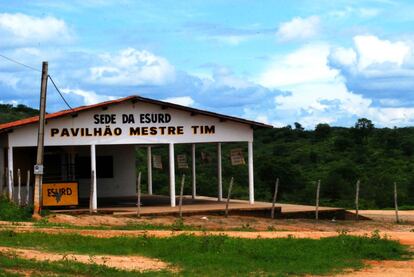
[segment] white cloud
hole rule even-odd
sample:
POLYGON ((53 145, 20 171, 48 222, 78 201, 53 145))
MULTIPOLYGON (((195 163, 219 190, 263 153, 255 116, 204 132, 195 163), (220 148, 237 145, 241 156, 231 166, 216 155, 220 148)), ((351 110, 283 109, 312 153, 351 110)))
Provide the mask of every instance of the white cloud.
POLYGON ((393 99, 385 98, 384 99, 380 99, 379 102, 382 106, 387 106, 392 107, 399 106, 403 105, 403 102, 397 99, 393 99))
POLYGON ((354 50, 350 48, 345 48, 339 47, 331 50, 330 56, 329 58, 331 61, 335 61, 337 63, 348 66, 355 65, 357 60, 357 54, 354 50))
POLYGON ((283 57, 275 57, 272 62, 264 72, 258 77, 258 82, 264 86, 273 88, 277 87, 293 85, 300 83, 305 83, 331 79, 337 75, 336 70, 333 70, 328 67, 326 58, 330 50, 330 46, 325 44, 309 44, 283 57))
POLYGON ((358 11, 359 15, 364 18, 367 18, 374 17, 380 14, 381 12, 381 10, 373 8, 360 8, 358 11))
POLYGON ((203 37, 200 39, 205 40, 217 41, 217 42, 233 46, 236 46, 245 41, 249 39, 250 36, 246 35, 216 35, 218 36, 213 36, 203 37))
POLYGON ((215 67, 212 78, 210 79, 213 84, 214 82, 214 86, 220 87, 221 86, 229 87, 237 89, 242 89, 254 86, 256 85, 244 79, 238 77, 234 75, 232 71, 227 67, 215 67))
POLYGON ((413 43, 410 41, 397 41, 383 40, 375 36, 369 35, 364 36, 357 36, 353 38, 354 43, 353 47, 346 49, 334 49, 329 57, 329 64, 341 73, 350 89, 375 99, 385 98, 386 99, 397 98, 401 100, 406 100, 407 104, 414 101, 413 89, 414 85, 414 66, 413 43), (342 53, 356 53, 354 54, 345 55, 342 53))
POLYGON ((66 89, 61 89, 62 93, 70 95, 82 96, 84 104, 89 105, 98 103, 110 100, 114 100, 118 97, 103 95, 95 93, 97 92, 79 89, 75 89, 65 88, 66 89))
POLYGON ((317 16, 311 16, 306 18, 296 17, 290 21, 281 23, 278 29, 276 34, 279 40, 283 41, 302 40, 311 38, 317 35, 319 31, 320 27, 320 18, 317 16))
MULTIPOLYGON (((257 78, 261 84, 267 87, 276 88, 289 92, 274 97, 274 107, 265 111, 259 110, 254 113, 250 111, 250 116, 265 117, 276 126, 283 122, 290 123, 296 121, 300 122, 307 127, 312 127, 321 122, 341 125, 361 117, 366 117, 371 119, 379 126, 405 125, 414 123, 414 108, 408 107, 387 107, 375 106, 372 100, 356 91, 350 90, 346 84, 346 80, 338 70, 330 68, 328 64, 328 58, 335 58, 337 63, 347 64, 354 66, 360 62, 361 56, 359 52, 360 47, 355 51, 351 49, 334 48, 331 53, 332 46, 320 44, 310 44, 294 51, 284 57, 277 57, 273 63, 257 78)), ((384 61, 386 59, 366 54, 369 58, 365 59, 363 65, 384 61)), ((388 62, 399 63, 404 55, 386 55, 388 62)), ((389 98, 387 103, 391 103, 389 98)))
POLYGON ((190 96, 183 96, 181 97, 174 97, 163 99, 162 101, 168 102, 184 106, 193 106, 195 102, 190 96))
POLYGON ((329 12, 328 16, 329 15, 336 18, 343 18, 348 17, 357 16, 361 18, 369 18, 377 16, 382 12, 380 9, 372 8, 368 7, 362 8, 356 8, 349 6, 346 7, 340 10, 336 10, 329 12))
POLYGON ((400 66, 402 65, 405 59, 410 53, 410 47, 405 43, 401 41, 393 42, 386 40, 380 40, 377 36, 368 35, 366 36, 355 36, 354 41, 355 47, 359 57, 358 66, 359 69, 362 70, 372 65, 376 65, 384 63, 391 63, 400 66))
POLYGON ((127 48, 115 55, 107 54, 101 56, 101 58, 103 65, 90 68, 90 81, 110 85, 143 85, 152 84, 159 85, 167 83, 175 79, 175 69, 166 59, 155 55, 145 50, 140 51, 133 48, 127 48))
POLYGON ((18 106, 17 105, 22 103, 16 100, 14 100, 4 101, 0 100, 0 104, 10 104, 14 106, 18 106))
POLYGON ((329 57, 329 61, 332 66, 341 70, 345 68, 354 74, 359 74, 372 77, 398 75, 412 75, 413 72, 408 72, 412 69, 408 68, 404 69, 404 66, 408 65, 413 57, 412 53, 413 53, 409 43, 402 41, 397 41, 393 42, 388 40, 382 40, 375 36, 371 35, 360 35, 353 38, 354 44, 354 48, 343 48, 341 47, 332 49, 329 57))
POLYGON ((65 21, 50 16, 39 18, 41 17, 33 17, 25 14, 19 13, 12 14, 8 13, 0 13, 0 45, 4 45, 8 46, 13 45, 32 45, 46 42, 61 43, 65 43, 72 40, 73 36, 65 21))
POLYGON ((20 80, 20 78, 16 76, 16 74, 5 72, 4 73, 0 73, 0 83, 1 83, 14 89, 18 88, 17 87, 17 85, 20 80))

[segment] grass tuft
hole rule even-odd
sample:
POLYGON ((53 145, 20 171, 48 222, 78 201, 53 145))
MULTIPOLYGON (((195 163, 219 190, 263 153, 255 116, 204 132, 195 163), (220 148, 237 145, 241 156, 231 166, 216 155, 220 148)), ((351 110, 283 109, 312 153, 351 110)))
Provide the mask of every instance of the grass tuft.
POLYGON ((0 196, 0 220, 9 221, 30 221, 33 209, 30 206, 26 207, 20 207, 16 204, 10 201, 5 197, 4 196, 0 196))

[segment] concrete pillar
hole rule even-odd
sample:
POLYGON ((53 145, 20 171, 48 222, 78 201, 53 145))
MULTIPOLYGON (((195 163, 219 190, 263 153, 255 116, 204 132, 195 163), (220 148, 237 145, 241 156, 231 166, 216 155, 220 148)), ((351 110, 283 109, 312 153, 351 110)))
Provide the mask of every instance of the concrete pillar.
POLYGON ((91 175, 92 195, 92 200, 91 202, 92 206, 92 210, 93 212, 97 212, 97 183, 96 160, 96 147, 93 143, 91 146, 91 175))
POLYGON ((170 195, 171 207, 175 207, 176 206, 175 187, 175 161, 174 156, 175 158, 174 149, 174 145, 175 144, 171 143, 169 145, 169 167, 170 187, 170 195))
POLYGON ((194 144, 192 144, 192 198, 195 199, 196 197, 196 152, 196 145, 194 144))
POLYGON ((218 201, 222 201, 223 190, 222 189, 222 152, 221 143, 217 143, 217 172, 218 190, 218 201))
POLYGON ((254 178, 253 159, 253 142, 249 141, 248 144, 248 170, 249 188, 249 202, 250 204, 254 204, 254 178))
POLYGON ((13 192, 14 186, 13 175, 14 177, 13 170, 13 147, 9 146, 8 151, 8 168, 9 172, 8 177, 9 175, 8 182, 8 196, 11 201, 13 198, 13 192))
POLYGON ((148 177, 147 175, 148 183, 148 194, 151 195, 153 194, 152 171, 152 151, 151 146, 148 146, 147 149, 147 167, 148 173, 147 171, 148 177))

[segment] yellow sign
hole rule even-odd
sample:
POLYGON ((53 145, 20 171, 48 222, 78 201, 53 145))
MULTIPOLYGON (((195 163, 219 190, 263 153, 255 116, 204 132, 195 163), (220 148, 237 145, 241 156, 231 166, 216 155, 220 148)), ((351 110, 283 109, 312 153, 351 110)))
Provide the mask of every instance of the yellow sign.
POLYGON ((67 182, 65 183, 44 183, 42 186, 42 194, 43 206, 63 206, 78 205, 78 182, 67 182))

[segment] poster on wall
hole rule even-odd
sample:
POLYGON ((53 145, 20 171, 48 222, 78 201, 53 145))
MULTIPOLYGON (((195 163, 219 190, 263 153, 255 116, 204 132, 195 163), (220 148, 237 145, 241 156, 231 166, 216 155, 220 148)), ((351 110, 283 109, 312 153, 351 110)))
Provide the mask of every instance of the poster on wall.
POLYGON ((202 151, 201 154, 201 161, 205 163, 209 163, 213 160, 212 159, 209 153, 205 152, 202 151))
POLYGON ((163 169, 162 160, 161 155, 153 155, 152 162, 153 160, 153 167, 157 169, 163 169))
POLYGON ((241 148, 235 148, 230 151, 231 164, 234 166, 237 165, 244 165, 245 163, 244 157, 241 148))
POLYGON ((181 155, 177 155, 177 164, 179 169, 188 169, 189 167, 187 161, 187 156, 184 154, 179 154, 181 155))

